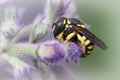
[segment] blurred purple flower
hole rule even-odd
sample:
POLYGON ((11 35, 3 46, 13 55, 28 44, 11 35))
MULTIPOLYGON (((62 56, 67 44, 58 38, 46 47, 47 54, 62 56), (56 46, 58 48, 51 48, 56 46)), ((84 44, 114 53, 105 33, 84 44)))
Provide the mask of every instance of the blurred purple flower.
POLYGON ((15 75, 16 80, 21 80, 28 79, 26 80, 31 79, 31 70, 30 66, 26 65, 24 65, 23 68, 20 69, 22 70, 13 68, 14 72, 14 77, 15 75))
MULTIPOLYGON (((19 57, 20 55, 24 56, 28 56, 32 57, 31 60, 34 65, 31 65, 36 69, 40 68, 44 69, 46 67, 44 67, 40 64, 44 64, 47 66, 58 66, 65 62, 74 62, 75 64, 79 64, 79 60, 82 53, 84 53, 84 49, 74 43, 70 42, 66 44, 62 44, 64 43, 58 41, 53 38, 52 29, 51 31, 51 26, 56 19, 62 16, 69 17, 73 17, 76 15, 75 12, 75 6, 72 0, 46 0, 46 5, 45 5, 41 3, 36 3, 38 0, 35 1, 36 5, 33 5, 31 1, 29 6, 24 6, 16 9, 18 9, 18 16, 16 16, 14 20, 14 17, 13 20, 11 19, 10 18, 11 22, 9 23, 6 21, 2 22, 5 24, 0 25, 3 27, 0 27, 2 32, 0 33, 6 33, 8 37, 11 36, 13 37, 9 39, 7 38, 1 39, 0 43, 4 41, 1 40, 6 40, 5 44, 6 43, 4 48, 6 48, 5 50, 1 50, 4 47, 0 46, 0 52, 3 55, 3 54, 7 54, 7 57, 4 56, 0 56, 4 59, 12 66, 15 74, 14 75, 16 79, 16 80, 20 79, 21 80, 27 79, 25 80, 30 80, 29 78, 31 78, 30 76, 32 72, 31 71, 31 66, 28 64, 26 64, 31 62, 29 60, 25 62, 19 57), (27 75, 29 75, 29 77, 28 79, 27 75), (17 19, 17 23, 15 23, 16 21, 17 19), (7 44, 7 48, 6 47, 7 44)), ((43 3, 45 2, 44 0, 43 3)))
POLYGON ((56 1, 58 0, 51 0, 51 1, 53 4, 55 10, 55 14, 53 20, 53 21, 58 18, 62 16, 69 17, 75 17, 75 10, 76 12, 75 6, 72 0, 65 0, 67 1, 61 0, 56 1), (70 11, 70 12, 69 13, 69 11, 70 11))
POLYGON ((5 4, 6 3, 7 3, 13 0, 0 0, 0 6, 5 4))
POLYGON ((56 65, 51 67, 53 71, 54 71, 57 76, 58 74, 58 78, 59 76, 61 80, 77 80, 75 75, 73 73, 67 66, 63 65, 56 65))
POLYGON ((43 15, 44 8, 45 4, 45 1, 41 0, 36 0, 32 1, 26 0, 28 1, 24 1, 20 2, 22 1, 17 1, 17 5, 16 5, 18 8, 19 13, 18 18, 18 23, 23 25, 27 25, 32 23, 35 18, 39 15, 43 15), (36 5, 33 5, 34 4, 36 5))

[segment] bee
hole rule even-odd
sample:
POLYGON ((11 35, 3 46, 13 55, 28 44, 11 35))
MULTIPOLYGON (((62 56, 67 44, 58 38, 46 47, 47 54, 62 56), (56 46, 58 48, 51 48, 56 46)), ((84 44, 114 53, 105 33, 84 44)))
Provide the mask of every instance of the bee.
POLYGON ((87 29, 85 24, 79 20, 75 18, 67 18, 63 17, 59 18, 54 24, 53 22, 52 29, 54 37, 60 41, 61 41, 63 40, 65 44, 68 42, 73 42, 78 45, 83 47, 85 49, 85 53, 82 54, 81 57, 86 57, 86 56, 91 54, 92 50, 94 49, 94 45, 98 46, 99 47, 104 50, 108 49, 107 48, 106 44, 100 39, 97 37, 87 29))

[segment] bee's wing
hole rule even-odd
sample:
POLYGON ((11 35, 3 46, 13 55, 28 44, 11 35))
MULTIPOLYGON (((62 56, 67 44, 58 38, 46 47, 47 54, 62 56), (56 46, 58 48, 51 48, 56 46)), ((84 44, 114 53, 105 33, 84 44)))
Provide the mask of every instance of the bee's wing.
POLYGON ((74 27, 75 30, 80 34, 84 35, 85 36, 90 40, 92 41, 90 42, 92 42, 99 47, 104 50, 108 49, 107 48, 106 44, 92 33, 85 28, 79 27, 74 27))

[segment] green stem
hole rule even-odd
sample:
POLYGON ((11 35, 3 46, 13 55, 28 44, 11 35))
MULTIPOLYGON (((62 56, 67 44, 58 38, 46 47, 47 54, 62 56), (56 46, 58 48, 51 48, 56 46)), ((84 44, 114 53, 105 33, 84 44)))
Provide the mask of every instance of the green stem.
POLYGON ((37 53, 39 46, 34 44, 20 43, 19 44, 15 44, 10 47, 12 48, 8 48, 10 49, 6 52, 11 54, 17 56, 19 56, 23 55, 24 56, 25 55, 32 56, 36 58, 37 58, 37 53))

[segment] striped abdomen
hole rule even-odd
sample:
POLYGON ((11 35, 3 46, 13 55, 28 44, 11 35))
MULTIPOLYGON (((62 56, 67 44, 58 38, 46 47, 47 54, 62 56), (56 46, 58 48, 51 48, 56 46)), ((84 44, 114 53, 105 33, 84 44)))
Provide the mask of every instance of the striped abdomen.
MULTIPOLYGON (((91 54, 92 50, 94 49, 94 45, 89 39, 85 39, 84 42, 85 49, 85 53, 81 55, 83 56, 81 57, 86 57, 86 56, 91 54)), ((84 37, 86 36, 81 36, 84 37)))

